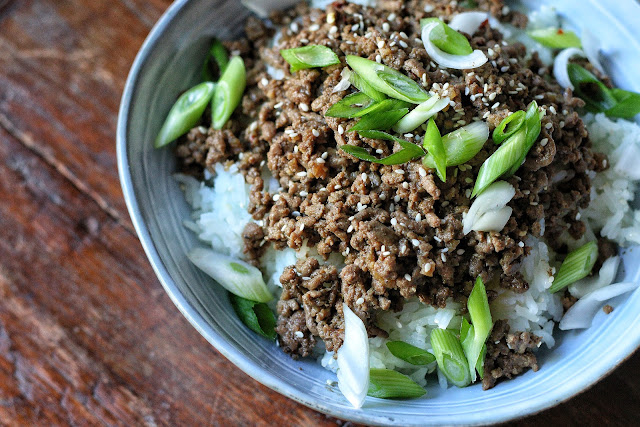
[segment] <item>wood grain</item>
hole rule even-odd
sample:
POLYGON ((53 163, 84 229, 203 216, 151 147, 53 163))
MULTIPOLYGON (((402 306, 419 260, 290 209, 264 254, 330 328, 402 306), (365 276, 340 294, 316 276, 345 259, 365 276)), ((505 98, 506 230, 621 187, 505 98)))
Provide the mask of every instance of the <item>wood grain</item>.
MULTIPOLYGON (((143 253, 128 217, 118 181, 114 141, 118 105, 128 70, 150 27, 170 4, 169 0, 26 0, 14 1, 0 0, 0 424, 7 425, 337 425, 341 423, 308 409, 258 384, 228 362, 188 324, 164 293, 143 253)), ((524 426, 544 424, 591 424, 632 425, 640 416, 639 355, 634 356, 597 386, 565 404, 514 424, 524 426)))

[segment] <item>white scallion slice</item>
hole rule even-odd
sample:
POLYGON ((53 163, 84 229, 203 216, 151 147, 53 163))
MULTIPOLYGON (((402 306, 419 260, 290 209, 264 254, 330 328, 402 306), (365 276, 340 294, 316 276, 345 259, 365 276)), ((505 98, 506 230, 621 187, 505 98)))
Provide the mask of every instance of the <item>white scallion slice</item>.
POLYGON ((603 305, 603 303, 611 299, 637 289, 640 283, 619 283, 610 285, 592 292, 586 295, 580 299, 567 311, 559 324, 560 330, 581 329, 590 327, 597 312, 603 305))
POLYGON ((212 250, 203 248, 196 248, 187 255, 191 262, 230 292, 236 295, 251 301, 260 302, 267 302, 274 298, 267 288, 259 269, 241 260, 217 253, 212 250))
POLYGON ((458 387, 465 387, 470 384, 471 378, 469 366, 463 349, 459 340, 452 331, 443 329, 434 329, 430 335, 430 339, 432 347, 438 366, 440 370, 450 382, 458 387))
POLYGON ((620 256, 615 256, 606 260, 603 264, 598 274, 591 277, 587 277, 576 282, 569 286, 569 291, 571 295, 577 298, 581 298, 594 291, 609 285, 614 281, 620 261, 620 256))
POLYGON ((485 12, 473 11, 456 14, 451 20, 449 24, 449 27, 457 31, 466 33, 470 35, 474 35, 483 23, 489 19, 489 14, 485 12))
POLYGON ((586 277, 591 271, 598 257, 598 247, 596 241, 592 241, 569 253, 563 262, 555 277, 552 285, 549 289, 549 293, 555 293, 565 288, 575 282, 586 277))
POLYGON ((344 325, 345 333, 343 345, 339 348, 337 360, 338 368, 337 376, 339 389, 351 404, 356 408, 361 408, 367 394, 369 386, 369 349, 368 336, 363 321, 345 304, 343 304, 344 325))
POLYGON ((572 57, 577 56, 585 57, 585 54, 580 48, 568 48, 561 51, 555 58, 553 69, 554 76, 558 83, 564 88, 569 88, 573 90, 576 89, 569 78, 568 67, 569 61, 572 57))
POLYGON ((415 108, 394 126, 395 131, 402 134, 411 132, 449 105, 450 99, 448 98, 440 99, 437 94, 415 108))
MULTIPOLYGON (((489 126, 484 122, 475 122, 442 136, 442 142, 445 149, 447 163, 447 167, 456 166, 466 163, 474 157, 482 148, 489 137, 489 126)), ((428 153, 423 159, 423 165, 429 168, 436 169, 436 164, 432 155, 428 153)))
POLYGON ((475 69, 485 64, 489 60, 481 50, 476 50, 472 53, 468 55, 454 55, 446 53, 437 47, 430 39, 431 33, 439 24, 434 22, 431 22, 424 26, 422 33, 422 40, 429 56, 434 61, 439 65, 444 68, 463 69, 475 69))
POLYGON ((368 395, 372 397, 387 399, 403 399, 422 397, 426 392, 423 388, 413 381, 407 376, 393 370, 385 369, 370 369, 370 380, 368 390, 368 395))
POLYGON ((602 73, 605 73, 604 69, 600 61, 600 55, 601 45, 600 41, 592 32, 585 28, 582 32, 582 46, 588 60, 596 69, 602 73))
POLYGON ((461 344, 468 362, 472 383, 476 378, 476 370, 479 363, 481 363, 480 358, 483 352, 483 348, 488 338, 493 326, 486 290, 482 279, 478 277, 474 287, 468 299, 467 306, 472 323, 471 327, 461 329, 461 344))
POLYGON ((476 198, 467 213, 463 215, 463 232, 465 235, 474 230, 479 231, 501 231, 511 215, 512 209, 506 206, 512 199, 515 195, 515 190, 513 186, 505 181, 497 181, 491 185, 476 198))
POLYGON ((333 88, 332 93, 341 92, 339 91, 344 91, 350 88, 351 84, 351 76, 352 72, 347 68, 346 67, 342 70, 341 74, 342 80, 333 88))

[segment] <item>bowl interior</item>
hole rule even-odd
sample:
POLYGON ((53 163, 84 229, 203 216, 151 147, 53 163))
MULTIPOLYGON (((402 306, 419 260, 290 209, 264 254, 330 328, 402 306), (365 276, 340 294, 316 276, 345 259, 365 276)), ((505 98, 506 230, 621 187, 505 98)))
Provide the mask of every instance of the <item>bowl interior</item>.
MULTIPOLYGON (((640 293, 614 301, 615 311, 607 316, 600 311, 593 328, 558 335, 558 343, 554 350, 541 352, 541 370, 536 373, 530 372, 483 393, 478 385, 462 389, 440 390, 435 381, 428 391, 429 398, 411 401, 368 399, 363 410, 353 410, 336 388, 327 385, 327 380, 335 380, 335 376, 311 360, 294 361, 277 348, 275 344, 258 337, 242 325, 229 305, 225 292, 191 264, 184 255, 199 242, 182 224, 190 210, 172 176, 175 166, 172 150, 154 150, 152 142, 168 110, 180 92, 196 83, 201 61, 213 36, 225 39, 240 35, 248 12, 235 0, 184 0, 175 2, 156 26, 143 47, 133 67, 123 98, 118 128, 118 151, 121 180, 131 215, 145 250, 161 282, 176 305, 200 333, 237 366, 262 383, 310 407, 338 417, 371 424, 473 424, 503 421, 542 410, 570 397, 592 384, 631 354, 640 344, 640 312, 634 309, 640 304, 640 293)), ((633 0, 619 1, 604 8, 597 0, 580 2, 548 0, 534 3, 552 4, 571 22, 597 29, 609 61, 607 68, 619 86, 638 91, 640 86, 634 75, 640 68, 640 31, 633 18, 639 16, 640 8, 633 0)), ((640 275, 639 247, 624 251, 620 280, 638 282, 640 275)))

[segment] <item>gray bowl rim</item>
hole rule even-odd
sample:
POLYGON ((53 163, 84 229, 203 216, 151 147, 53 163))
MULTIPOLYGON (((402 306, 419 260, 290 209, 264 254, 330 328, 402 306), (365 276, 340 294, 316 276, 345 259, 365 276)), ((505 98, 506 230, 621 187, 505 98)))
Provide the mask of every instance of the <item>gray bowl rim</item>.
MULTIPOLYGON (((129 115, 140 75, 163 33, 183 12, 190 0, 175 0, 153 27, 140 49, 133 63, 127 79, 121 100, 117 122, 116 151, 119 176, 126 205, 133 224, 146 255, 157 277, 173 303, 194 328, 216 349, 226 358, 245 373, 258 382, 287 397, 310 408, 328 415, 353 422, 377 425, 386 425, 377 417, 368 417, 365 411, 340 410, 319 402, 308 400, 300 396, 292 385, 255 366, 244 356, 243 352, 229 345, 216 330, 212 328, 182 294, 166 268, 160 256, 145 222, 137 200, 131 174, 127 149, 127 132, 130 124, 129 115)), ((506 414, 497 417, 491 421, 497 424, 533 415, 567 401, 590 388, 612 372, 633 354, 640 346, 640 337, 620 350, 618 362, 585 376, 574 382, 569 392, 563 396, 554 396, 552 390, 545 401, 517 414, 506 414)), ((465 425, 485 425, 481 420, 479 423, 470 423, 465 425)))

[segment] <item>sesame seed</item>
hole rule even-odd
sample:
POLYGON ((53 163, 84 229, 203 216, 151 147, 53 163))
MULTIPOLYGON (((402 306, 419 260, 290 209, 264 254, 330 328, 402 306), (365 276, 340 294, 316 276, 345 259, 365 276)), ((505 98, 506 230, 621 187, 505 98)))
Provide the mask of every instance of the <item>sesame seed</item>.
POLYGON ((318 24, 314 24, 309 27, 309 31, 314 32, 318 30, 320 29, 318 28, 320 28, 318 24))
POLYGON ((445 254, 443 253, 440 254, 442 262, 446 262, 447 260, 447 258, 445 254))
POLYGON ((294 335, 299 338, 303 338, 304 336, 304 334, 300 331, 295 331, 294 335))
POLYGON ((299 193, 300 197, 306 197, 308 194, 308 192, 304 191, 302 191, 299 193))
POLYGON ((555 107, 554 106, 550 106, 549 109, 550 112, 555 115, 556 113, 557 115, 557 111, 555 107))
POLYGON ((397 196, 394 196, 394 202, 398 203, 400 200, 401 199, 399 195, 395 195, 397 196))
POLYGON ((396 14, 395 13, 391 13, 391 15, 390 13, 387 19, 390 21, 392 21, 396 18, 396 14))
POLYGON ((437 236, 434 235, 434 239, 435 241, 440 243, 441 241, 442 243, 442 239, 437 236))
POLYGON ((545 129, 549 130, 550 129, 553 127, 553 124, 550 122, 545 125, 545 129))
POLYGON ((276 194, 272 197, 274 201, 278 201, 280 199, 280 195, 278 194, 276 194))
POLYGON ((408 189, 409 188, 409 184, 405 181, 402 183, 402 187, 405 189, 408 189))
POLYGON ((321 158, 326 160, 328 156, 328 152, 324 152, 321 156, 321 158))
POLYGON ((342 188, 343 187, 339 184, 336 184, 334 187, 335 190, 338 190, 342 188))
POLYGON ((305 112, 307 112, 309 111, 309 107, 308 104, 304 103, 300 103, 302 104, 299 104, 300 109, 305 112))
POLYGON ((482 117, 484 118, 482 119, 485 119, 489 117, 491 113, 489 112, 491 111, 488 111, 484 113, 482 117))
POLYGON ((397 42, 393 41, 390 43, 390 47, 392 47, 396 45, 396 43, 397 42))
POLYGON ((320 132, 316 129, 313 129, 312 132, 313 136, 318 137, 320 136, 320 132))
POLYGON ((398 42, 401 47, 406 49, 407 47, 408 49, 408 45, 405 41, 401 40, 398 42))
POLYGON ((538 100, 542 100, 544 97, 544 95, 537 95, 533 97, 535 98, 534 99, 538 100))
POLYGON ((305 227, 305 224, 303 223, 301 223, 300 227, 300 231, 303 231, 305 227))
POLYGON ((540 141, 540 145, 543 147, 547 145, 549 140, 547 139, 549 138, 545 138, 540 141))
POLYGON ((391 253, 392 252, 386 251, 381 254, 384 256, 389 256, 391 253))
POLYGON ((412 239, 411 241, 412 245, 417 247, 418 245, 419 247, 420 241, 416 239, 412 239))
POLYGON ((403 175, 405 173, 404 170, 400 169, 398 169, 393 172, 403 175))
POLYGON ((422 219, 422 217, 420 213, 418 213, 415 218, 416 222, 420 222, 422 219))
POLYGON ((353 225, 349 225, 348 230, 347 228, 347 233, 351 233, 352 232, 354 228, 353 225))
POLYGON ((510 67, 508 66, 504 66, 500 68, 500 71, 503 72, 503 73, 508 71, 510 67))
POLYGON ((376 55, 376 62, 381 63, 382 61, 381 55, 377 54, 379 55, 376 55))
POLYGON ((363 172, 361 175, 361 177, 362 181, 366 182, 367 180, 367 174, 363 172))
POLYGON ((307 172, 306 171, 303 171, 296 174, 298 175, 296 176, 305 177, 307 176, 307 172))
POLYGON ((364 298, 361 297, 357 299, 356 302, 357 305, 360 305, 364 303, 364 298))
POLYGON ((465 192, 465 197, 470 198, 472 191, 471 189, 467 189, 465 192))
POLYGON ((294 145, 293 151, 294 153, 298 153, 299 149, 300 148, 296 145, 295 147, 294 145))
POLYGON ((351 31, 354 32, 359 31, 357 30, 361 27, 360 26, 359 24, 355 24, 351 27, 351 31))
POLYGON ((499 107, 500 103, 501 102, 496 102, 496 103, 492 105, 491 109, 495 109, 499 107))
POLYGON ((405 274, 404 276, 405 280, 410 281, 412 280, 411 276, 409 274, 405 274))
POLYGON ((494 50, 490 48, 489 48, 487 52, 487 53, 489 57, 493 57, 495 54, 494 50))
POLYGON ((465 252, 465 250, 463 249, 458 249, 456 253, 459 255, 463 255, 465 252))
POLYGON ((495 100, 495 99, 497 95, 498 94, 494 92, 489 95, 489 100, 491 101, 495 100))
POLYGON ((329 34, 333 34, 337 33, 338 29, 335 25, 330 28, 329 34))
POLYGON ((339 125, 338 128, 338 132, 340 135, 344 134, 344 127, 341 125, 339 125))
POLYGON ((264 86, 268 85, 269 82, 268 79, 263 77, 261 80, 261 84, 264 86))
POLYGON ((273 108, 276 109, 278 109, 282 107, 283 106, 283 102, 278 102, 280 103, 275 104, 273 108))
POLYGON ((316 161, 319 164, 324 164, 325 162, 325 160, 321 158, 317 158, 316 161))
POLYGON ((428 174, 427 173, 423 168, 419 168, 418 171, 420 176, 424 177, 428 174))
POLYGON ((382 49, 385 45, 385 44, 384 40, 379 40, 377 43, 377 47, 380 49, 382 49))
POLYGON ((408 133, 404 134, 404 137, 407 138, 413 138, 414 136, 414 134, 412 133, 408 133))
POLYGON ((581 216, 581 214, 579 211, 576 215, 575 219, 578 220, 580 220, 581 216))
POLYGON ((388 22, 384 22, 382 26, 383 31, 385 32, 389 32, 390 30, 390 26, 388 22))
POLYGON ((468 177, 466 178, 465 179, 465 183, 470 184, 474 181, 470 178, 468 177))
POLYGON ((518 244, 518 246, 522 248, 523 247, 525 246, 524 242, 520 241, 518 244))

